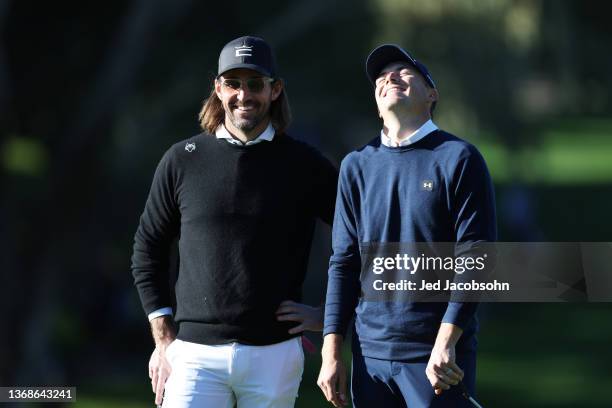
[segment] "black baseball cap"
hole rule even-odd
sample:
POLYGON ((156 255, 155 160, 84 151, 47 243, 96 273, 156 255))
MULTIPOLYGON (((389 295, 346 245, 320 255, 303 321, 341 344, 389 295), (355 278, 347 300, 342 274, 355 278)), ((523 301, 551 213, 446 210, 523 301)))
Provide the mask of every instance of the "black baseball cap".
POLYGON ((226 44, 220 53, 218 65, 218 76, 232 69, 243 68, 254 70, 265 76, 274 78, 276 74, 276 65, 274 55, 270 46, 262 38, 251 36, 244 36, 233 40, 226 44))
POLYGON ((407 62, 416 68, 422 75, 430 87, 436 88, 435 83, 427 68, 410 54, 399 46, 394 44, 383 44, 372 51, 367 58, 366 63, 366 72, 369 79, 374 84, 382 69, 390 63, 400 61, 407 62))

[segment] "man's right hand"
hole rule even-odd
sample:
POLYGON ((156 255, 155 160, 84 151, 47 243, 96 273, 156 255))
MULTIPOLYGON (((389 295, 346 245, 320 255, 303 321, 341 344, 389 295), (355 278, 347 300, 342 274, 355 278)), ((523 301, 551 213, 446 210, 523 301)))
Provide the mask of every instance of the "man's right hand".
POLYGON ((328 334, 324 339, 322 351, 322 364, 317 383, 328 401, 332 403, 335 407, 342 407, 347 405, 347 375, 346 368, 341 358, 341 347, 343 339, 341 335, 335 334, 328 334))
POLYGON ((155 401, 156 405, 162 405, 165 384, 172 370, 169 362, 166 357, 166 351, 168 347, 176 338, 176 332, 174 328, 174 324, 171 316, 164 315, 156 318, 150 321, 152 334, 156 345, 155 349, 152 354, 149 361, 149 376, 151 380, 152 390, 156 394, 155 401))
POLYGON ((149 376, 151 380, 152 390, 156 395, 155 400, 155 405, 161 405, 163 400, 163 395, 166 382, 172 370, 165 353, 167 346, 159 346, 154 349, 149 361, 149 376))

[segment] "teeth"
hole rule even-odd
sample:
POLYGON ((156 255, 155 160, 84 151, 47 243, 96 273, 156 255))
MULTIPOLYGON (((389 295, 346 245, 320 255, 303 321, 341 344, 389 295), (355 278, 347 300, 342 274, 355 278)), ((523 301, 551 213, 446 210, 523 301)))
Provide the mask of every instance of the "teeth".
POLYGON ((402 92, 403 90, 402 88, 396 87, 392 87, 394 88, 389 88, 386 90, 385 91, 385 95, 390 92, 393 91, 397 91, 402 92))

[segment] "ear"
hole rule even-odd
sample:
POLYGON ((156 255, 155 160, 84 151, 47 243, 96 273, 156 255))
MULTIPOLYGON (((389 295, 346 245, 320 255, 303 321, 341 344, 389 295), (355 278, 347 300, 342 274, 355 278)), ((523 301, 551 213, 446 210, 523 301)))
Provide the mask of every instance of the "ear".
POLYGON ((215 92, 216 94, 220 101, 221 99, 222 101, 221 88, 221 83, 217 80, 215 78, 214 83, 215 92))
POLYGON ((276 81, 271 84, 272 85, 271 90, 271 100, 274 101, 279 97, 284 87, 284 85, 282 79, 277 79, 276 81))
POLYGON ((433 103, 434 102, 438 101, 439 95, 438 90, 434 88, 430 88, 428 92, 429 92, 429 101, 433 103))

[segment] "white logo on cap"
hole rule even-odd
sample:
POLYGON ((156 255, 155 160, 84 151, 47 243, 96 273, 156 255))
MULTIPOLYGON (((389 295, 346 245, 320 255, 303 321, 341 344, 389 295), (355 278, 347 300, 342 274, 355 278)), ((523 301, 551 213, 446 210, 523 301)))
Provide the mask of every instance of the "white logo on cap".
POLYGON ((252 46, 248 46, 244 45, 243 46, 235 47, 235 55, 236 57, 247 56, 252 56, 252 46))

